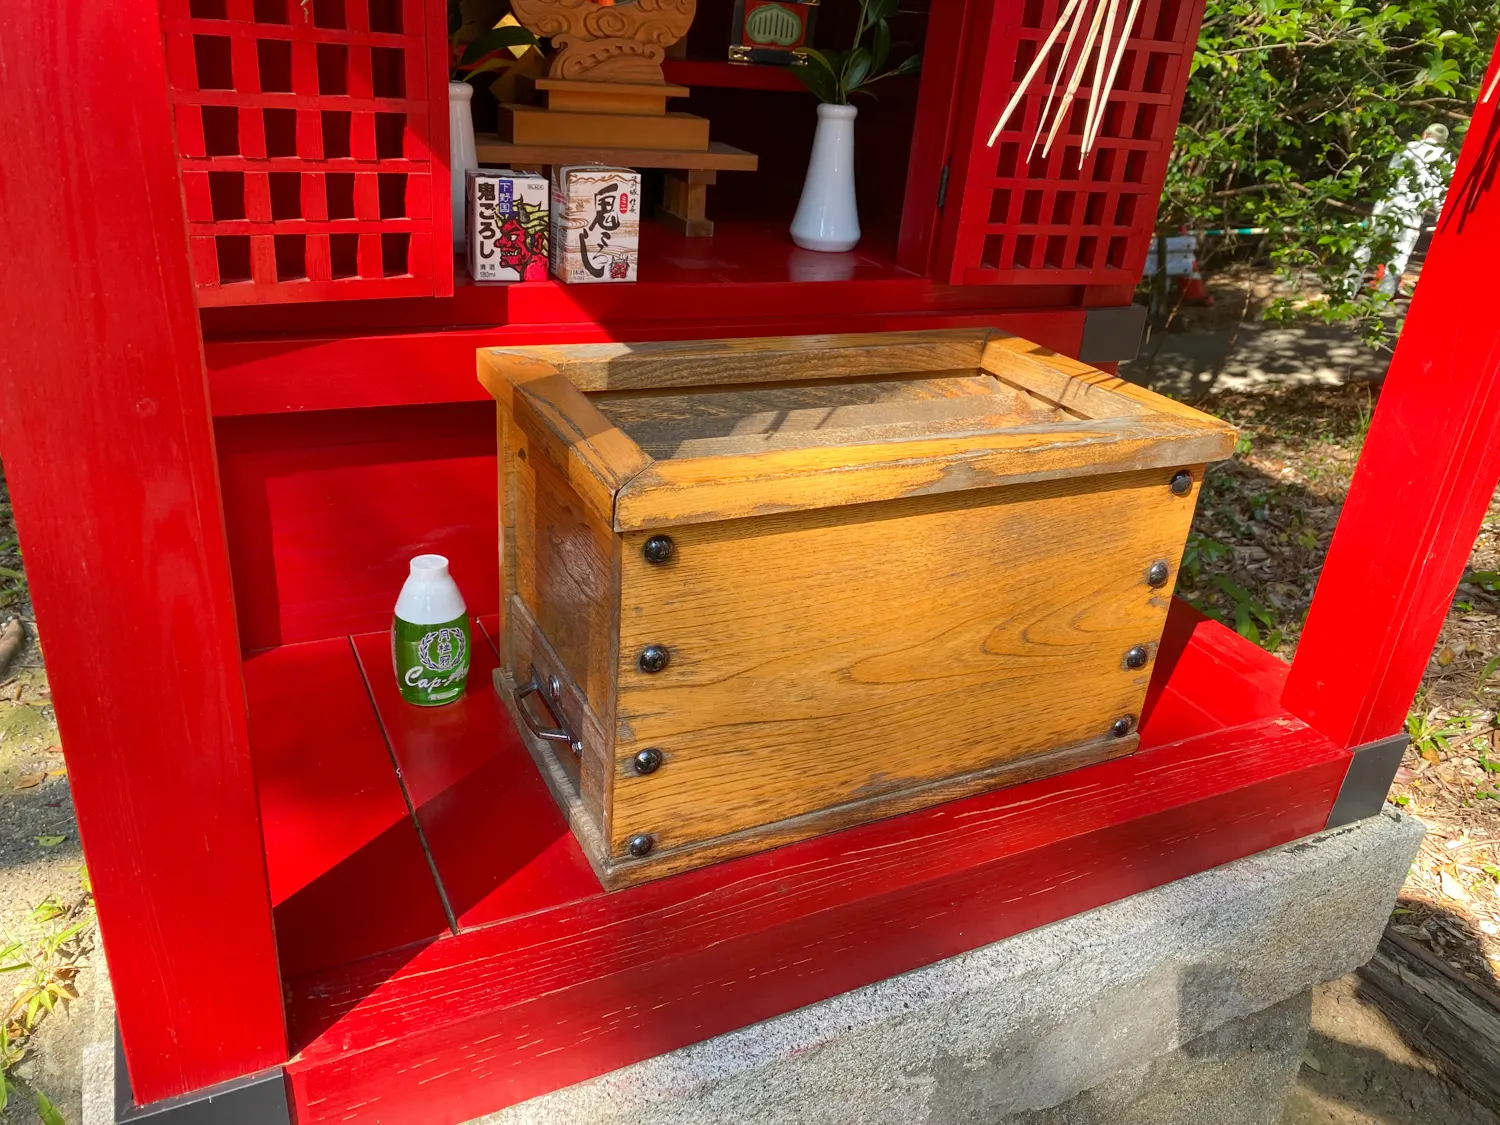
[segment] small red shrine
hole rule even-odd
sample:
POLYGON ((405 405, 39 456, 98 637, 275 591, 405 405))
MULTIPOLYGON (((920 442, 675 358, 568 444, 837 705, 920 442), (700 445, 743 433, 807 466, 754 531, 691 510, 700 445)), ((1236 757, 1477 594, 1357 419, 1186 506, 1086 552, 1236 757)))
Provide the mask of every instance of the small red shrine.
POLYGON ((0 431, 117 1003, 133 1102, 283 1090, 293 1121, 459 1121, 1379 810, 1400 756, 1404 716, 1500 472, 1499 366, 1490 296, 1476 284, 1500 247, 1497 65, 1493 65, 1292 667, 1177 602, 1169 615, 1133 754, 612 892, 602 890, 487 681, 498 656, 481 638, 498 611, 495 406, 474 376, 478 347, 995 327, 1100 366, 1129 355, 1139 322, 1132 311, 1202 11, 1197 0, 1145 0, 1095 146, 1079 168, 1078 136, 1027 162, 1042 95, 1029 98, 991 149, 985 137, 1062 7, 1057 0, 932 0, 923 27, 924 75, 892 83, 858 121, 863 244, 847 255, 798 251, 786 236, 813 127, 812 101, 784 71, 690 57, 665 64, 720 141, 760 155, 760 170, 718 184, 710 238, 643 224, 637 284, 474 286, 449 250, 445 14, 436 0, 13 0, 0 46, 5 352, 0 431), (470 694, 451 707, 420 711, 401 704, 389 673, 389 612, 410 556, 425 550, 448 555, 478 623, 470 694))

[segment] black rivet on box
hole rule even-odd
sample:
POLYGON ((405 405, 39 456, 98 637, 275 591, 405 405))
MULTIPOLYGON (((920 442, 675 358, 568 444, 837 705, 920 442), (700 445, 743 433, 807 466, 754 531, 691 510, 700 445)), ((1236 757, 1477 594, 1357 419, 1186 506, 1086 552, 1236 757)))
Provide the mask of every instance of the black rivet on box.
POLYGON ((652 851, 654 844, 653 838, 646 834, 638 834, 629 839, 626 846, 631 857, 640 858, 644 857, 652 851))
POLYGON ((646 540, 642 549, 643 556, 647 562, 654 564, 664 564, 671 559, 674 548, 673 540, 669 536, 661 535, 653 535, 646 540))
POLYGON ((1110 729, 1110 733, 1113 737, 1120 738, 1124 737, 1132 732, 1135 726, 1135 720, 1133 716, 1127 715, 1119 718, 1113 723, 1110 729))
POLYGON ((642 776, 654 773, 661 765, 663 761, 663 755, 659 749, 652 747, 648 747, 637 752, 632 759, 632 765, 635 773, 642 776))
POLYGON ((1169 565, 1165 560, 1157 560, 1151 564, 1146 574, 1148 584, 1154 587, 1160 587, 1166 584, 1170 574, 1169 565))
POLYGON ((1136 670, 1143 668, 1148 663, 1149 653, 1145 646, 1137 645, 1126 651, 1124 659, 1124 664, 1127 669, 1136 670))
POLYGON ((638 667, 642 672, 650 674, 658 673, 667 667, 670 660, 670 655, 667 647, 657 644, 651 644, 644 647, 640 652, 638 658, 638 667))
POLYGON ((1170 482, 1170 490, 1176 495, 1183 496, 1188 494, 1193 486, 1193 479, 1191 473, 1184 471, 1179 471, 1172 478, 1170 482))

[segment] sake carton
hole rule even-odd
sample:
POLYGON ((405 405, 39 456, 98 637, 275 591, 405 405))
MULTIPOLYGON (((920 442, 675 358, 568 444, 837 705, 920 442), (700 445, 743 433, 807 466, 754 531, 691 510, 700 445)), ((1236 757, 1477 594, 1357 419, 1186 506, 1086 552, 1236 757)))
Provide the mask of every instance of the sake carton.
POLYGON ((504 169, 472 169, 467 171, 465 216, 467 263, 470 278, 476 282, 546 280, 548 272, 548 183, 541 175, 504 169))
POLYGON ((641 175, 632 169, 595 165, 554 166, 551 185, 551 268, 554 276, 568 283, 583 283, 636 280, 639 245, 641 175))

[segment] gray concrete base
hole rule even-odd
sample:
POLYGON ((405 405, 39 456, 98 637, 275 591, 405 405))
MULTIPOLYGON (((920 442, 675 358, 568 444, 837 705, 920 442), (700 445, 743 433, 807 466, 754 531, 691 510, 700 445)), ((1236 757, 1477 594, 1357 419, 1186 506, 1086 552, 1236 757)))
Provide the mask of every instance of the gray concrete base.
POLYGON ((539 1098, 483 1118, 482 1125, 1145 1125, 1274 1125, 1307 1035, 1308 990, 1369 960, 1423 834, 1420 823, 1388 811, 1371 818, 1257 855, 539 1098))
POLYGON ((1282 1118, 1282 1103, 1297 1074, 1309 1033, 1311 993, 1303 992, 1253 1014, 1228 1021, 1215 1030, 1146 1062, 1128 1066, 1110 1076, 1106 1081, 1054 1107, 991 1118, 984 1116, 944 1115, 938 1106, 930 1121, 971 1121, 997 1125, 1278 1125, 1282 1118))

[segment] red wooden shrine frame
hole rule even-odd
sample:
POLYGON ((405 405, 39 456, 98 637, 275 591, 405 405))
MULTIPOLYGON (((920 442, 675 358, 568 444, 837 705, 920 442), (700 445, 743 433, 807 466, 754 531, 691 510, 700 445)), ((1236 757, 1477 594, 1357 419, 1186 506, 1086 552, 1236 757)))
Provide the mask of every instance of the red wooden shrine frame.
POLYGON ((991 295, 892 275, 737 289, 746 305, 727 312, 686 282, 576 297, 551 286, 510 291, 504 324, 471 286, 440 308, 390 302, 378 311, 302 306, 265 339, 235 334, 233 316, 198 319, 156 0, 14 0, 0 58, 8 89, 0 119, 5 376, 0 382, 0 432, 109 956, 133 1094, 146 1103, 284 1062, 297 1120, 457 1121, 1321 829, 1361 745, 1398 731, 1500 472, 1500 363, 1488 294, 1472 282, 1500 249, 1498 62, 1493 64, 1292 668, 1177 604, 1161 649, 1136 755, 606 895, 599 890, 484 681, 486 654, 462 704, 419 714, 393 700, 376 603, 339 610, 345 636, 334 636, 309 588, 257 587, 247 575, 314 521, 338 518, 357 548, 371 483, 400 496, 400 473, 364 473, 417 417, 435 465, 465 464, 463 508, 494 507, 481 476, 494 450, 475 435, 472 348, 499 340, 665 335, 998 323, 1070 351, 1078 343, 1079 309, 997 307, 991 295), (255 528, 308 502, 286 482, 292 469, 317 476, 324 504, 265 546, 255 528), (352 406, 407 414, 282 415, 352 406), (324 446, 297 445, 297 428, 324 431, 324 446))

